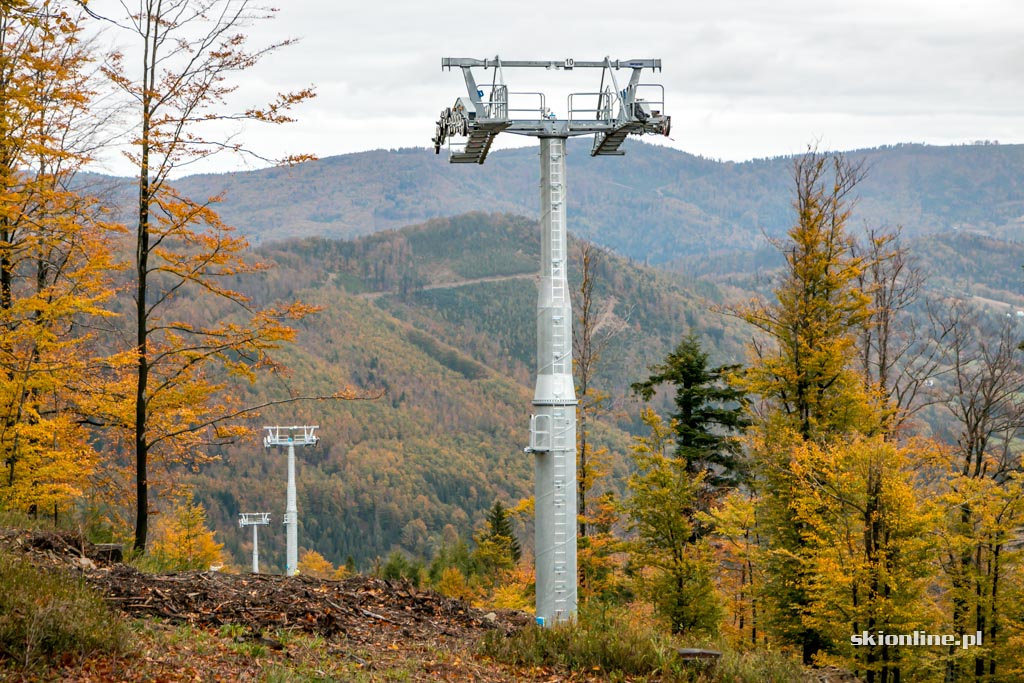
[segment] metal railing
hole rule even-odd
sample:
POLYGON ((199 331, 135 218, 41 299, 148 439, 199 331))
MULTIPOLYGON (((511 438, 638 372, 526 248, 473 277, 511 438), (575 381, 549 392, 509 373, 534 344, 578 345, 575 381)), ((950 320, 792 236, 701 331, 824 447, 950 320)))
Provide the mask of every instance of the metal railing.
MULTIPOLYGON (((623 119, 623 112, 615 110, 614 105, 617 101, 621 105, 623 99, 616 96, 609 88, 602 92, 587 92, 571 93, 568 97, 568 116, 570 121, 579 120, 615 121, 623 119), (577 106, 574 98, 594 98, 597 102, 597 106, 577 106)), ((636 115, 638 107, 644 116, 661 115, 664 110, 664 86, 660 84, 636 84, 636 94, 640 94, 642 88, 644 93, 654 90, 656 99, 649 96, 645 98, 637 97, 633 105, 633 109, 626 118, 635 119, 644 117, 636 115)))
POLYGON ((613 98, 609 89, 603 92, 582 92, 569 94, 567 104, 569 121, 584 119, 589 120, 608 121, 613 120, 612 109, 613 98), (574 98, 597 98, 597 107, 579 107, 574 104, 574 98), (592 114, 592 116, 582 116, 578 114, 592 114))
POLYGON ((485 114, 488 119, 499 120, 508 119, 511 113, 533 113, 544 119, 547 112, 545 95, 541 92, 524 91, 520 92, 510 92, 505 85, 491 86, 488 94, 487 86, 483 86, 481 90, 485 104, 485 114), (536 98, 537 106, 511 106, 513 98, 529 97, 536 98))

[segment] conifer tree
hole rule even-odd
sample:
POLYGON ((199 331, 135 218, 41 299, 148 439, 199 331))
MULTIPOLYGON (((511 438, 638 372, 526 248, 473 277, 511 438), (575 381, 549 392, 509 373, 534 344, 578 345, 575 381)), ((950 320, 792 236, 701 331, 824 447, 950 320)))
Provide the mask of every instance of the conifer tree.
POLYGON ((692 333, 683 339, 662 363, 649 368, 652 373, 648 379, 631 385, 632 391, 647 401, 651 400, 659 386, 667 384, 675 388, 674 402, 675 411, 671 416, 676 442, 675 457, 681 460, 690 474, 705 472, 706 485, 714 489, 736 485, 744 478, 744 465, 740 460, 741 444, 735 435, 749 424, 744 405, 745 391, 727 384, 728 377, 740 371, 740 365, 708 366, 708 357, 696 336, 692 333))
POLYGON ((498 501, 496 501, 486 516, 487 530, 483 537, 484 540, 492 543, 506 554, 512 565, 518 563, 522 556, 521 547, 515 535, 507 509, 498 501))

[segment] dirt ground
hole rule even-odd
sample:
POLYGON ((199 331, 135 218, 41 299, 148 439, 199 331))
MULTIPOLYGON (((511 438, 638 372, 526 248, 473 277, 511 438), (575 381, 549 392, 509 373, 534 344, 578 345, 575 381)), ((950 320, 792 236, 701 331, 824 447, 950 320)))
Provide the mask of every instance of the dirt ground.
POLYGON ((476 654, 476 643, 486 632, 512 633, 530 621, 526 613, 507 611, 486 612, 410 584, 360 576, 338 581, 309 578, 212 572, 144 573, 122 563, 109 561, 109 555, 72 533, 0 529, 0 544, 23 554, 39 566, 79 574, 132 622, 133 643, 128 655, 78 661, 72 658, 52 671, 30 675, 1 672, 17 680, 178 682, 182 681, 477 681, 481 682, 594 680, 591 676, 573 677, 548 670, 519 670, 489 661, 476 654))
MULTIPOLYGON (((74 533, 0 528, 0 547, 22 555, 41 568, 78 574, 130 622, 132 641, 123 655, 83 658, 70 655, 50 670, 27 673, 0 666, 0 681, 15 683, 67 682, 96 683, 111 681, 138 683, 325 683, 339 681, 360 683, 447 681, 472 683, 565 682, 582 683, 610 680, 599 670, 571 673, 544 668, 515 668, 480 656, 478 643, 487 633, 502 637, 518 631, 531 621, 530 615, 515 611, 483 612, 467 604, 409 584, 359 576, 337 581, 301 576, 291 577, 199 571, 159 574, 142 573, 110 556, 109 548, 91 545, 74 533)), ((855 675, 831 668, 805 672, 804 683, 859 683, 855 675)))

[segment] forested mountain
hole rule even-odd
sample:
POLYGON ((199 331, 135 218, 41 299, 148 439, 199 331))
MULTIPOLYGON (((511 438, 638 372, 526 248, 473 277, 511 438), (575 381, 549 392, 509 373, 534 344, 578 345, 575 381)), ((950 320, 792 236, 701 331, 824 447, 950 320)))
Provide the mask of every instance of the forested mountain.
MULTIPOLYGON (((495 498, 510 504, 530 493, 532 464, 522 451, 533 381, 535 285, 540 245, 535 217, 537 171, 535 149, 497 151, 482 168, 451 165, 424 150, 379 151, 331 158, 287 168, 180 179, 177 187, 189 194, 225 193, 218 209, 278 267, 251 283, 258 304, 297 297, 325 308, 306 323, 288 359, 295 372, 288 381, 301 394, 349 385, 388 393, 376 402, 320 404, 265 414, 264 423, 322 423, 323 447, 300 457, 303 542, 339 564, 350 556, 363 565, 397 547, 423 556, 449 523, 464 537, 495 498)), ((782 257, 765 237, 783 234, 792 222, 790 158, 724 164, 649 144, 632 144, 623 160, 594 159, 574 144, 569 161, 571 231, 615 250, 599 267, 598 293, 627 325, 608 350, 598 380, 619 403, 599 437, 622 448, 638 418, 638 406, 622 411, 627 387, 690 330, 697 330, 716 362, 741 362, 749 333, 734 319, 711 311, 717 304, 769 291, 782 257), (652 270, 639 262, 668 266, 652 270)), ((944 148, 908 145, 849 154, 864 165, 852 226, 902 226, 905 240, 936 294, 971 297, 1011 313, 1024 308, 1021 177, 1024 147, 987 145, 944 148)), ((225 462, 203 473, 200 488, 217 529, 231 529, 237 511, 282 507, 285 458, 252 445, 226 452, 225 462)), ((239 562, 249 535, 226 533, 221 536, 239 562)), ((251 401, 284 395, 280 381, 252 392, 251 401)), ((284 542, 279 525, 266 532, 268 558, 284 542)), ((105 179, 85 177, 95 187, 111 186, 105 179)), ((115 183, 111 202, 124 203, 115 183)))
MULTIPOLYGON (((255 243, 312 235, 349 238, 470 211, 507 212, 534 217, 537 212, 538 153, 533 147, 493 152, 483 166, 454 165, 424 149, 382 150, 327 158, 286 168, 182 178, 176 185, 187 194, 198 196, 225 193, 219 211, 255 243)), ((627 143, 624 159, 591 158, 585 143, 570 141, 568 165, 570 231, 634 258, 660 264, 683 257, 753 250, 763 246, 763 235, 782 235, 792 221, 791 157, 738 162, 719 162, 640 142, 627 143)), ((907 236, 959 230, 977 230, 1008 238, 1018 237, 1024 224, 1024 145, 977 145, 953 147, 902 145, 847 153, 852 160, 862 162, 866 177, 859 187, 853 226, 903 225, 907 236)))
MULTIPOLYGON (((302 323, 298 342, 283 354, 292 375, 249 388, 250 403, 296 394, 327 393, 345 384, 386 395, 373 401, 313 403, 267 410, 260 424, 321 424, 321 446, 299 453, 300 543, 340 565, 350 557, 363 567, 394 549, 425 557, 439 544, 446 525, 466 539, 495 499, 511 504, 532 493, 532 459, 523 453, 534 378, 536 281, 539 258, 539 228, 534 220, 505 214, 473 213, 346 241, 317 236, 263 245, 257 255, 277 266, 246 284, 258 303, 295 297, 324 309, 302 323)), ((595 431, 616 456, 616 481, 626 478, 623 457, 630 434, 637 431, 640 408, 626 390, 686 334, 695 330, 716 363, 742 362, 750 331, 736 319, 717 311, 729 300, 766 292, 772 284, 771 257, 760 274, 730 272, 726 260, 718 263, 731 285, 724 290, 709 280, 691 279, 605 252, 596 271, 596 299, 624 325, 605 351, 596 382, 613 396, 615 408, 595 431)), ((260 540, 267 566, 282 566, 284 537, 280 522, 286 482, 285 454, 265 451, 256 440, 224 451, 223 461, 204 470, 198 479, 198 497, 208 506, 212 524, 236 561, 244 564, 250 536, 234 526, 239 511, 273 511, 276 520, 260 540)), ((1014 311, 1024 307, 1021 268, 1024 246, 963 231, 908 243, 935 296, 974 296, 984 303, 1014 311)), ((579 258, 570 259, 570 283, 578 283, 579 258)))
MULTIPOLYGON (((421 558, 439 545, 446 524, 466 540, 495 499, 511 505, 532 494, 532 457, 524 453, 534 380, 536 282, 533 275, 539 268, 539 227, 531 220, 507 215, 470 214, 349 241, 313 237, 266 245, 257 252, 277 267, 246 284, 257 303, 295 297, 324 309, 301 323, 299 340, 282 355, 292 374, 250 388, 246 399, 253 404, 294 393, 327 393, 347 384, 369 393, 386 392, 379 400, 301 404, 265 411, 260 425, 320 424, 321 446, 297 453, 301 547, 315 549, 337 565, 351 557, 362 567, 398 548, 421 558)), ((595 439, 614 447, 621 483, 628 435, 640 410, 625 397, 628 383, 642 379, 648 365, 659 362, 688 330, 698 330, 717 359, 740 360, 744 335, 738 321, 710 311, 722 296, 716 288, 606 254, 597 270, 596 298, 625 329, 610 342, 597 382, 614 396, 617 409, 595 428, 595 439)), ((237 512, 272 511, 275 524, 261 532, 261 555, 270 567, 283 565, 284 535, 281 525, 286 479, 285 453, 267 452, 254 440, 225 450, 221 462, 204 469, 197 479, 197 498, 208 507, 211 523, 237 563, 245 564, 250 534, 236 528, 237 512)))

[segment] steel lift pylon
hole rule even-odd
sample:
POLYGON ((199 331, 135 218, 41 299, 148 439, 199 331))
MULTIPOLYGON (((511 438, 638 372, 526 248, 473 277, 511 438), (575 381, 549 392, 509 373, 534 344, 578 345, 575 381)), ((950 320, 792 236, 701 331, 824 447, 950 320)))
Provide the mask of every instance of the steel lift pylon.
POLYGON ((288 477, 284 523, 286 530, 286 576, 294 576, 297 572, 297 523, 298 519, 295 474, 295 446, 315 446, 320 441, 314 432, 319 426, 265 426, 264 448, 282 448, 287 447, 288 457, 287 465, 288 477))
POLYGON ((629 135, 670 134, 670 118, 664 113, 664 90, 661 85, 640 83, 643 70, 661 71, 660 59, 584 61, 503 61, 498 57, 491 59, 442 58, 442 70, 461 69, 468 93, 440 113, 433 140, 436 154, 447 144, 450 163, 484 163, 498 133, 533 136, 540 139, 542 258, 537 311, 537 375, 528 448, 535 458, 535 521, 536 617, 543 626, 574 618, 577 606, 576 398, 572 373, 572 316, 567 278, 566 171, 566 142, 569 137, 594 135, 591 156, 622 156, 621 145, 629 135), (544 68, 550 70, 601 69, 598 91, 569 94, 566 118, 558 119, 547 106, 543 92, 510 92, 504 80, 505 68, 544 68), (478 86, 472 69, 494 70, 490 86, 478 86), (616 73, 625 69, 630 75, 624 87, 620 87, 616 73))
POLYGON ((246 526, 252 526, 252 574, 259 574, 258 530, 258 526, 264 526, 269 525, 270 519, 270 512, 262 512, 260 513, 239 513, 239 525, 244 528, 246 526))

